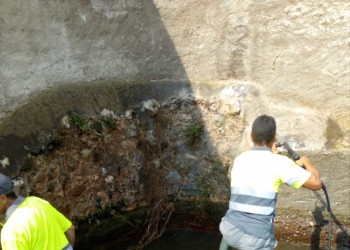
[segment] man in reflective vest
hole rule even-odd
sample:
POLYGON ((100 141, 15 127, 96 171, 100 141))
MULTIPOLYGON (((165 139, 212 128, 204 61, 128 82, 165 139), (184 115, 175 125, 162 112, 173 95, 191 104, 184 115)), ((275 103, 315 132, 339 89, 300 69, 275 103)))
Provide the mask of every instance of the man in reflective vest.
POLYGON ((252 126, 251 139, 254 145, 251 149, 241 154, 235 159, 231 175, 231 195, 228 209, 220 224, 220 230, 223 235, 220 250, 226 249, 230 246, 239 249, 273 249, 278 245, 274 235, 273 220, 275 216, 276 203, 279 186, 283 183, 297 189, 302 186, 314 190, 319 190, 323 186, 318 171, 306 156, 301 157, 296 163, 287 157, 276 153, 275 141, 276 137, 276 122, 272 116, 263 115, 256 118, 252 126))
POLYGON ((25 198, 20 196, 16 196, 12 189, 12 183, 11 179, 0 173, 0 214, 5 215, 5 219, 1 224, 3 227, 1 231, 1 245, 3 250, 28 250, 32 249, 71 250, 75 240, 75 229, 71 222, 62 214, 55 209, 50 203, 42 199, 33 196, 25 198))

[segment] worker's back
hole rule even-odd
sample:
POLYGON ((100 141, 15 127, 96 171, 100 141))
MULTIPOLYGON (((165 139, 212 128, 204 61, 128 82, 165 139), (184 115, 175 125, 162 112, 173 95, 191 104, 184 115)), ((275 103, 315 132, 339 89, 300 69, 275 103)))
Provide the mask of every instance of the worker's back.
MULTIPOLYGON (((54 208, 51 204, 46 201, 36 197, 27 197, 13 212, 5 223, 3 230, 2 228, 1 239, 2 245, 4 250, 9 249, 40 249, 61 250, 69 243, 64 233, 72 224, 72 223, 54 208)), ((22 197, 18 197, 18 199, 25 199, 22 197)))

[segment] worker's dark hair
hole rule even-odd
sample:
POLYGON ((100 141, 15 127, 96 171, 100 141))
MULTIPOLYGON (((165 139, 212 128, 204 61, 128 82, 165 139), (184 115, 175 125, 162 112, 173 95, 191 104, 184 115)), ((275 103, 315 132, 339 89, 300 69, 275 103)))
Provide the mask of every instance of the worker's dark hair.
POLYGON ((266 145, 270 143, 273 139, 276 133, 276 124, 275 119, 271 116, 266 115, 262 115, 258 117, 257 117, 253 123, 252 128, 252 133, 254 142, 259 145, 266 145))

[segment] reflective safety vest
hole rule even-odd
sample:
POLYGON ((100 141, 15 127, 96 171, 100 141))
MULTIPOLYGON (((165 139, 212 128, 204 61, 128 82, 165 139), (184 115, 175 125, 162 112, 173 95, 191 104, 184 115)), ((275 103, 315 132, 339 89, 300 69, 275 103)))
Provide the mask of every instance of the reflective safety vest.
POLYGON ((235 159, 231 175, 231 195, 229 205, 229 210, 224 218, 237 227, 249 234, 259 237, 268 237, 268 232, 273 231, 273 226, 272 222, 275 215, 277 196, 280 185, 284 183, 294 188, 300 188, 307 180, 310 177, 311 173, 302 168, 286 156, 275 154, 267 147, 253 147, 252 149, 241 154, 235 159))
POLYGON ((243 187, 231 187, 231 197, 229 205, 229 208, 234 210, 239 211, 250 213, 268 215, 273 214, 276 205, 277 197, 277 192, 261 190, 260 191, 253 188, 243 187))
POLYGON ((48 202, 42 199, 35 197, 28 197, 26 198, 19 196, 9 208, 6 215, 8 217, 3 225, 3 228, 1 232, 1 245, 4 250, 46 249, 55 250, 60 250, 69 245, 65 233, 73 224, 62 214, 58 211, 48 202))

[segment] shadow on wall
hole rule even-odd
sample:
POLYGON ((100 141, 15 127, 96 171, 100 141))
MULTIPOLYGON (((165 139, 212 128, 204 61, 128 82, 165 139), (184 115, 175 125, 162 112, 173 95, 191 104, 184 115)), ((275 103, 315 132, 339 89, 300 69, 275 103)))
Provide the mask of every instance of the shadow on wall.
MULTIPOLYGON (((324 217, 323 212, 327 211, 327 205, 323 205, 320 207, 316 207, 312 213, 316 224, 313 232, 311 238, 311 249, 320 249, 322 230, 325 235, 329 237, 329 218, 328 220, 324 217)), ((335 240, 337 249, 347 249, 350 245, 350 239, 346 229, 344 227, 339 221, 331 211, 332 226, 334 222, 336 226, 336 230, 332 229, 332 241, 335 240), (333 236, 335 232, 337 232, 335 238, 333 236)))
MULTIPOLYGON (((192 92, 185 69, 153 1, 110 1, 95 0, 82 2, 57 2, 39 1, 35 3, 24 2, 19 5, 14 1, 6 4, 3 13, 6 23, 0 23, 2 30, 7 31, 7 38, 18 38, 20 33, 24 42, 32 46, 23 46, 19 43, 12 43, 9 39, 2 49, 10 51, 5 59, 10 64, 15 63, 26 69, 11 77, 22 79, 34 70, 37 81, 49 82, 51 89, 36 93, 22 106, 1 120, 0 129, 1 140, 0 149, 0 160, 3 160, 4 173, 14 177, 19 174, 26 155, 25 148, 29 148, 32 153, 39 153, 43 142, 39 135, 41 131, 54 129, 60 118, 73 111, 92 116, 100 113, 104 108, 121 112, 148 99, 155 99, 160 102, 172 96, 190 95, 192 92), (49 60, 52 65, 38 72, 38 65, 47 64, 49 60), (19 54, 28 55, 14 62, 10 55, 14 57, 19 54), (34 48, 44 46, 33 56, 34 48), (19 14, 14 16, 4 14, 15 11, 19 14), (19 25, 18 29, 14 29, 13 25, 19 25), (25 64, 31 57, 30 64, 25 64), (168 79, 168 81, 158 81, 168 79)), ((5 88, 5 92, 10 90, 5 88)))

